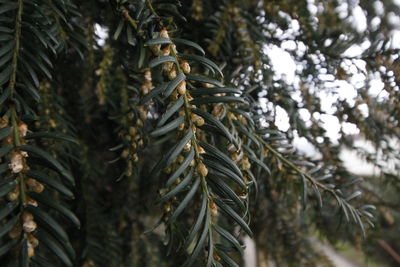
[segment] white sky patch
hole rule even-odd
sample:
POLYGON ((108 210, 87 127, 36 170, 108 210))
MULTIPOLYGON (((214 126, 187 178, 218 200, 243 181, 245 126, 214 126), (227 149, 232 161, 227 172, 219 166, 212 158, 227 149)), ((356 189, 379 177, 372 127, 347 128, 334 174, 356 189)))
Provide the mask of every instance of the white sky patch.
POLYGON ((266 52, 270 60, 277 75, 281 76, 283 80, 287 81, 289 84, 293 84, 295 77, 296 65, 289 53, 280 48, 276 46, 271 46, 273 47, 268 47, 266 48, 266 52))
POLYGON ((373 4, 376 14, 380 16, 384 15, 384 6, 382 2, 380 1, 375 1, 373 4))
POLYGON ((279 130, 285 132, 290 128, 289 119, 287 112, 282 108, 280 106, 276 106, 275 123, 279 130))
POLYGON ((100 26, 99 24, 95 23, 94 27, 96 36, 97 36, 96 41, 99 46, 104 46, 105 44, 105 42, 109 35, 108 33, 108 29, 105 27, 100 26))
POLYGON ((296 133, 295 132, 295 137, 293 141, 293 144, 296 149, 302 154, 312 159, 316 160, 321 158, 321 156, 318 150, 304 137, 298 137, 296 133))
POLYGON ((364 13, 362 8, 358 5, 352 9, 352 14, 351 21, 354 25, 357 31, 360 32, 364 32, 367 28, 367 19, 364 13))
POLYGON ((323 127, 326 131, 326 136, 331 139, 333 143, 337 142, 337 140, 341 137, 339 131, 340 133, 340 130, 341 126, 340 126, 338 118, 335 116, 325 114, 321 114, 321 120, 323 123, 323 127))
POLYGON ((400 30, 395 30, 394 32, 393 30, 391 44, 391 48, 396 49, 400 49, 400 30))
POLYGON ((368 105, 364 103, 365 104, 362 104, 358 105, 358 109, 359 109, 361 113, 365 118, 369 116, 369 110, 368 105))
POLYGON ((360 131, 356 124, 351 123, 347 122, 343 122, 342 125, 342 131, 347 135, 356 135, 360 133, 360 131))

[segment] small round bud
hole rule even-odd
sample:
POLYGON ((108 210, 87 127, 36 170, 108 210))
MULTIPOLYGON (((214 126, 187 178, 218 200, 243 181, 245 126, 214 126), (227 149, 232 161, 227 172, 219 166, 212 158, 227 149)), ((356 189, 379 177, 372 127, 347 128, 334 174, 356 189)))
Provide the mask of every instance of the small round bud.
POLYGON ((161 30, 160 33, 160 37, 170 39, 168 32, 165 28, 161 30))
POLYGON ((191 143, 189 140, 188 144, 187 142, 183 148, 183 151, 186 152, 190 151, 191 147, 191 143))
POLYGON ((28 234, 28 241, 30 245, 34 248, 36 248, 39 244, 39 243, 38 239, 33 236, 32 234, 28 234))
POLYGON ((36 222, 32 220, 28 221, 27 221, 23 223, 23 228, 24 232, 29 233, 30 233, 36 230, 37 226, 36 222))
POLYGON ((199 163, 196 168, 197 172, 203 176, 204 177, 206 177, 208 173, 208 169, 207 168, 203 163, 199 163))
POLYGON ((137 129, 135 127, 131 126, 130 128, 129 126, 129 135, 131 136, 135 136, 137 133, 137 129))
POLYGON ((23 162, 23 156, 21 153, 17 152, 12 152, 10 156, 11 157, 11 161, 9 165, 8 165, 10 169, 11 169, 13 173, 18 173, 22 171, 24 167, 23 162))
POLYGON ((165 56, 169 56, 170 54, 170 49, 168 46, 162 49, 162 55, 165 56))
POLYGON ((204 119, 201 117, 199 117, 195 122, 194 121, 195 125, 199 127, 204 125, 205 123, 204 119))
POLYGON ((127 158, 129 154, 129 150, 128 149, 124 149, 121 154, 122 159, 123 158, 127 158))
POLYGON ((213 202, 211 202, 209 206, 211 211, 211 215, 214 217, 216 217, 218 214, 218 209, 217 205, 213 202))
POLYGON ((177 74, 176 70, 174 69, 176 68, 172 68, 168 73, 168 79, 172 80, 176 78, 177 74))
POLYGON ((184 95, 186 92, 186 81, 182 81, 182 83, 181 81, 177 87, 178 92, 180 95, 184 95))
POLYGON ((191 68, 188 62, 186 61, 182 61, 180 64, 180 66, 184 73, 186 73, 186 74, 190 73, 191 69, 191 68))
POLYGON ((28 198, 27 200, 27 204, 32 206, 37 207, 38 205, 37 201, 31 198, 28 198))
POLYGON ((151 72, 150 70, 146 70, 144 73, 145 82, 146 81, 150 82, 152 81, 152 77, 151 72))
POLYGON ((20 136, 22 137, 26 136, 26 135, 28 131, 28 127, 26 123, 22 122, 21 121, 18 125, 18 128, 20 136))
POLYGON ((22 218, 23 222, 32 221, 34 219, 33 215, 29 212, 25 212, 22 214, 22 218))
POLYGON ((204 148, 199 145, 197 147, 198 151, 200 154, 204 154, 205 152, 204 148))
POLYGON ((44 185, 40 183, 37 183, 36 186, 33 187, 32 190, 37 193, 42 193, 44 190, 44 185))
POLYGON ((184 129, 185 125, 184 123, 180 124, 178 127, 178 131, 182 131, 184 129))
POLYGON ((7 199, 8 201, 12 201, 16 200, 19 196, 19 191, 15 192, 9 192, 7 195, 7 199))

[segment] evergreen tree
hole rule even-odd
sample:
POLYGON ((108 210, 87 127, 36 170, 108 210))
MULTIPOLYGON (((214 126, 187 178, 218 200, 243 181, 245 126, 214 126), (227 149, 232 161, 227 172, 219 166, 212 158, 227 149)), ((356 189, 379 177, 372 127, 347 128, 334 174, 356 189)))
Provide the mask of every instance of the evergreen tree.
POLYGON ((392 250, 384 260, 389 264, 396 265, 396 238, 400 235, 393 225, 399 214, 399 198, 400 74, 399 47, 393 39, 400 13, 398 1, 302 0, 195 0, 189 1, 167 0, 0 0, 0 266, 243 266, 244 237, 249 236, 255 241, 259 267, 271 260, 279 266, 332 266, 331 262, 308 238, 316 233, 330 242, 347 241, 357 247, 362 246, 377 257, 392 250), (355 150, 379 171, 377 176, 362 178, 349 172, 339 155, 344 148, 355 150), (270 59, 274 49, 285 49, 297 67, 292 81, 279 74, 270 59), (310 157, 296 150, 294 143, 297 138, 304 138, 315 147, 319 157, 310 157), (328 137, 323 116, 333 117, 340 127, 337 140, 328 137), (346 125, 355 126, 362 138, 373 146, 373 151, 363 149, 346 129, 346 125), (353 85, 354 97, 346 99, 337 94, 336 86, 341 84, 353 85), (281 109, 289 118, 288 130, 282 131, 276 117, 281 109), (383 84, 380 94, 371 94, 371 87, 377 80, 383 84), (365 21, 365 30, 357 22, 357 11, 365 21), (324 102, 328 97, 333 103, 328 110, 324 102), (348 52, 356 48, 361 52, 356 55, 348 52))

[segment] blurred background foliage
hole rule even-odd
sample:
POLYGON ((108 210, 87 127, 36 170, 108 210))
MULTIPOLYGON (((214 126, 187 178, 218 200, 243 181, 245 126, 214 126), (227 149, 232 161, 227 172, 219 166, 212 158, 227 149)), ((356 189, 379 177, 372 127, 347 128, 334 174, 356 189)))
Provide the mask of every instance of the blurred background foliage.
POLYGON ((314 240, 340 247, 344 244, 364 253, 365 265, 371 260, 383 266, 398 266, 400 262, 399 200, 400 74, 400 2, 393 0, 358 1, 354 0, 195 0, 189 1, 167 0, 0 0, 0 176, 0 221, 0 263, 4 266, 245 266, 244 249, 248 235, 254 240, 257 266, 335 266, 314 240), (342 156, 344 151, 350 151, 373 167, 373 172, 354 173, 355 158, 342 156))

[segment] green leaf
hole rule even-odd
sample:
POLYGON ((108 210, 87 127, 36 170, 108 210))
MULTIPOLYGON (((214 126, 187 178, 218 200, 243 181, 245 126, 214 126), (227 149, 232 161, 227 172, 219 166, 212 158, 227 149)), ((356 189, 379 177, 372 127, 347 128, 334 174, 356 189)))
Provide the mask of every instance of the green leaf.
POLYGON ((244 213, 248 211, 247 210, 245 206, 239 196, 237 196, 233 189, 226 184, 223 180, 216 177, 214 178, 211 174, 209 179, 210 183, 214 185, 216 187, 224 194, 224 198, 228 198, 235 202, 236 204, 244 213))
POLYGON ((136 38, 133 35, 132 28, 128 23, 127 29, 126 27, 127 39, 128 43, 132 46, 135 46, 137 42, 136 38))
POLYGON ((74 213, 62 205, 49 198, 42 193, 41 194, 33 192, 31 192, 28 194, 34 198, 34 199, 47 206, 57 211, 62 215, 68 219, 78 228, 80 228, 80 222, 79 220, 74 213))
POLYGON ((13 190, 14 190, 17 185, 17 182, 13 179, 8 179, 0 183, 0 197, 2 197, 6 195, 13 190))
POLYGON ((1 206, 0 213, 0 221, 2 220, 12 212, 15 208, 19 206, 19 202, 18 200, 14 200, 16 201, 9 202, 5 204, 4 203, 2 208, 1 206))
POLYGON ((301 178, 301 180, 303 187, 302 194, 302 198, 303 210, 305 210, 307 206, 307 180, 303 174, 300 174, 301 178))
POLYGON ((230 96, 212 96, 208 97, 198 97, 192 100, 191 103, 191 104, 196 105, 208 104, 215 103, 243 103, 247 104, 247 103, 244 99, 240 97, 230 96))
POLYGON ((126 20, 121 19, 113 36, 113 39, 116 40, 117 40, 123 28, 124 24, 124 21, 126 20))
POLYGON ((170 39, 162 37, 158 37, 160 38, 155 38, 150 40, 145 43, 145 46, 162 45, 167 44, 172 44, 172 41, 170 39))
POLYGON ((231 234, 227 231, 221 227, 217 226, 219 225, 214 225, 213 228, 223 237, 236 248, 241 255, 243 255, 243 249, 241 245, 237 239, 231 234))
POLYGON ((223 164, 230 169, 237 175, 241 178, 242 178, 242 174, 240 170, 236 164, 225 154, 215 147, 203 142, 200 143, 200 144, 205 150, 208 154, 215 158, 221 163, 223 164))
POLYGON ((27 210, 33 214, 35 218, 35 221, 37 221, 41 227, 46 227, 57 240, 62 243, 65 242, 69 242, 68 236, 67 235, 63 228, 62 228, 58 222, 57 222, 48 214, 39 207, 34 207, 28 204, 27 209, 27 210))
POLYGON ((142 105, 148 102, 148 101, 162 93, 167 87, 167 85, 170 83, 163 83, 156 88, 151 91, 147 94, 139 101, 139 105, 142 105))
POLYGON ((45 233, 45 231, 41 230, 43 231, 39 231, 35 234, 40 241, 40 243, 43 243, 47 248, 53 252, 56 257, 60 259, 62 263, 69 267, 73 267, 73 265, 70 259, 63 249, 51 238, 49 234, 45 233))
POLYGON ((0 174, 2 174, 7 171, 9 170, 8 163, 6 162, 7 163, 0 164, 0 174))
POLYGON ((226 253, 221 250, 220 251, 219 249, 218 254, 221 258, 227 265, 227 266, 232 267, 239 267, 239 265, 235 264, 237 263, 233 261, 226 253))
POLYGON ((169 118, 175 114, 184 103, 184 99, 182 95, 174 104, 169 107, 167 111, 163 114, 161 118, 157 124, 157 127, 159 127, 163 125, 169 118))
MULTIPOLYGON (((0 97, 0 105, 2 105, 8 98, 11 94, 11 89, 10 87, 6 87, 6 89, 5 89, 0 97)), ((0 85, 1 87, 1 83, 0 81, 0 85)))
POLYGON ((190 92, 192 96, 197 96, 208 95, 224 93, 232 93, 241 94, 241 92, 239 89, 223 87, 215 87, 213 88, 200 88, 192 90, 190 92))
POLYGON ((3 145, 0 149, 0 157, 2 157, 9 153, 13 148, 13 145, 11 144, 5 144, 7 145, 3 145))
POLYGON ((2 246, 0 248, 0 257, 1 257, 5 254, 18 243, 19 239, 15 238, 16 239, 11 239, 10 241, 6 243, 2 246))
POLYGON ((226 138, 232 143, 234 138, 233 137, 230 133, 228 129, 223 125, 221 121, 217 120, 214 116, 209 113, 196 108, 192 109, 192 112, 203 118, 208 123, 216 127, 222 132, 223 132, 226 138))
POLYGON ((69 172, 52 156, 47 152, 39 148, 29 145, 24 145, 19 147, 20 149, 29 153, 31 153, 43 159, 56 169, 60 174, 66 178, 74 185, 75 183, 74 179, 70 172, 69 172))
POLYGON ((27 172, 27 176, 35 179, 41 183, 42 183, 56 190, 62 194, 69 198, 74 198, 72 191, 71 191, 56 179, 53 177, 51 177, 44 173, 43 172, 28 170, 27 172))
POLYGON ((175 89, 178 85, 180 83, 186 79, 186 78, 185 74, 181 73, 179 73, 175 78, 175 79, 169 82, 165 90, 164 95, 165 98, 171 95, 171 94, 175 89))
POLYGON ((12 132, 12 127, 7 127, 9 126, 2 128, 0 130, 0 140, 4 140, 3 139, 10 136, 12 132))
POLYGON ((208 232, 211 219, 211 216, 209 210, 207 210, 207 212, 204 227, 202 232, 197 242, 196 246, 193 251, 189 258, 190 259, 187 259, 183 265, 184 266, 192 266, 193 263, 197 258, 204 246, 207 235, 208 232))
POLYGON ((188 80, 192 81, 196 81, 196 82, 212 84, 217 86, 218 87, 224 87, 224 84, 219 81, 210 78, 205 76, 200 76, 188 74, 186 76, 188 80))
POLYGON ((8 44, 3 44, 1 48, 0 49, 0 57, 11 51, 14 47, 15 46, 15 42, 16 41, 12 40, 7 43, 8 44))
POLYGON ((217 205, 239 225, 250 237, 253 237, 253 234, 246 222, 230 207, 217 198, 215 201, 217 205))
POLYGON ((14 29, 9 28, 1 26, 0 27, 0 32, 9 33, 15 32, 14 31, 14 29))
POLYGON ((44 138, 48 138, 58 140, 65 141, 77 144, 79 144, 77 140, 74 138, 68 135, 58 132, 35 132, 29 134, 24 137, 26 139, 44 138))
POLYGON ((220 76, 223 77, 223 74, 219 67, 212 61, 202 56, 194 55, 182 54, 178 54, 178 56, 186 60, 191 60, 196 61, 200 63, 212 71, 212 72, 217 71, 220 76))
POLYGON ((5 224, 0 227, 0 238, 1 238, 6 234, 11 231, 11 230, 14 226, 19 220, 19 216, 15 216, 11 219, 5 224))
POLYGON ((193 146, 190 151, 179 167, 176 170, 169 178, 166 183, 166 186, 169 187, 172 185, 187 168, 192 160, 193 160, 195 153, 193 146))
POLYGON ((18 3, 14 2, 9 2, 2 4, 0 7, 0 14, 2 14, 8 11, 10 11, 18 8, 18 3))
POLYGON ((12 70, 12 65, 10 64, 1 72, 0 73, 0 86, 1 86, 8 82, 11 75, 13 68, 12 70))
POLYGON ((211 160, 208 158, 206 158, 205 161, 204 161, 207 166, 212 169, 217 176, 220 175, 229 179, 230 179, 235 182, 242 187, 243 190, 247 190, 247 187, 243 180, 242 180, 240 176, 239 176, 231 170, 222 165, 221 162, 215 161, 216 160, 211 160))
POLYGON ((177 44, 180 44, 188 46, 193 48, 200 52, 203 55, 205 55, 205 52, 200 45, 199 45, 194 42, 188 40, 176 38, 173 38, 173 42, 177 44))
POLYGON ((183 211, 187 206, 194 196, 197 191, 198 188, 200 183, 200 179, 196 179, 192 186, 190 190, 185 197, 178 206, 171 216, 169 220, 169 223, 174 223, 176 219, 183 211))
POLYGON ((22 242, 22 246, 20 258, 21 258, 19 267, 29 267, 28 247, 28 243, 26 238, 23 238, 22 242))
POLYGON ((207 208, 208 202, 207 192, 203 192, 202 197, 202 202, 199 213, 196 219, 191 231, 186 240, 183 246, 184 248, 188 248, 196 236, 204 220, 207 208))
POLYGON ((156 165, 153 169, 150 175, 151 176, 152 176, 163 168, 169 165, 181 152, 183 148, 189 141, 192 137, 194 133, 193 133, 192 129, 189 129, 185 136, 173 147, 170 150, 156 165))
POLYGON ((159 203, 162 203, 168 200, 183 190, 189 184, 192 179, 194 173, 194 169, 192 167, 184 178, 177 186, 160 198, 159 203))
POLYGON ((153 68, 161 64, 169 62, 174 62, 172 63, 178 64, 176 58, 172 56, 159 56, 153 59, 149 62, 149 67, 152 68, 153 68))
POLYGON ((177 118, 162 127, 159 128, 150 133, 150 136, 155 137, 163 135, 175 129, 184 122, 184 117, 177 117, 177 118))

